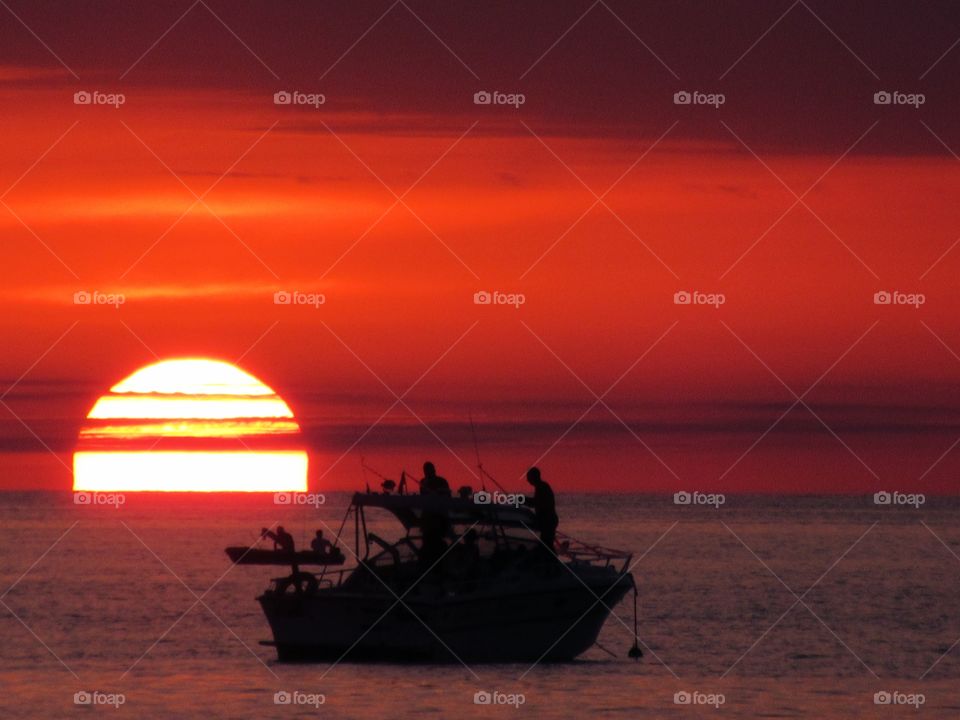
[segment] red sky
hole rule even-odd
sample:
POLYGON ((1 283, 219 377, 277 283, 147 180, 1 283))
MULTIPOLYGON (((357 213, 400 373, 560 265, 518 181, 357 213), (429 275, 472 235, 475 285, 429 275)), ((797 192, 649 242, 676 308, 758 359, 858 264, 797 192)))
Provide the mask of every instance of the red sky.
POLYGON ((885 487, 956 493, 960 345, 958 318, 960 123, 951 79, 960 69, 960 16, 948 5, 879 13, 866 29, 852 6, 745 3, 724 15, 707 4, 576 4, 544 14, 507 2, 465 7, 413 2, 279 11, 253 2, 241 10, 224 3, 142 8, 110 3, 55 11, 19 2, 0 12, 0 243, 0 395, 3 487, 67 487, 67 460, 86 411, 114 382, 157 357, 200 355, 238 361, 290 402, 315 450, 314 481, 325 487, 355 486, 359 453, 384 469, 412 467, 428 453, 466 483, 474 457, 466 416, 474 414, 488 463, 511 479, 536 460, 564 487, 632 490, 703 487, 731 490, 866 491, 885 487), (474 105, 473 93, 485 89, 526 94, 522 108, 474 105), (273 105, 280 89, 327 95, 320 109, 273 105), (724 92, 721 108, 674 105, 674 91, 724 92), (73 93, 83 90, 126 95, 120 108, 74 105, 73 93), (680 290, 725 294, 720 309, 674 305, 680 290), (321 308, 274 305, 277 290, 324 294, 321 308), (77 291, 124 294, 120 309, 72 304, 77 291), (874 292, 924 293, 922 308, 875 305, 874 292), (921 108, 873 104, 880 90, 925 94, 921 108), (480 290, 524 294, 523 307, 474 305, 480 290), (809 394, 767 436, 763 433, 813 384, 809 394), (415 382, 413 390, 367 435, 368 428, 415 382), (622 375, 602 404, 583 414, 622 375))

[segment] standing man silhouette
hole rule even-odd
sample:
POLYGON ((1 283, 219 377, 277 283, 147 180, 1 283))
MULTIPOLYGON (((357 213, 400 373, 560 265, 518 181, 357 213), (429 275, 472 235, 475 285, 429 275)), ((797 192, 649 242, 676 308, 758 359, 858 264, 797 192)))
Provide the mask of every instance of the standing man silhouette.
MULTIPOLYGON (((421 516, 422 543, 419 558, 421 567, 428 569, 432 568, 438 577, 442 572, 442 566, 436 565, 448 547, 444 539, 448 531, 449 521, 446 511, 434 509, 429 510, 423 509, 421 516)), ((434 495, 447 497, 451 495, 449 485, 446 479, 438 475, 434 464, 428 461, 423 464, 424 477, 420 483, 420 495, 434 495)))
POLYGON ((555 497, 551 486, 542 479, 540 469, 532 466, 527 472, 526 479, 534 489, 533 504, 541 541, 553 552, 557 526, 559 521, 555 506, 555 497))

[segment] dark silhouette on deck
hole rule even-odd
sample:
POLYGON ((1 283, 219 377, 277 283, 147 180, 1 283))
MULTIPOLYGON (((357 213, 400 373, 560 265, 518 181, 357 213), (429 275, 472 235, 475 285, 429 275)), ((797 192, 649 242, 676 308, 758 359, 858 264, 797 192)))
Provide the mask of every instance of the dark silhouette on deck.
POLYGON ((274 549, 278 550, 286 551, 291 553, 295 551, 295 544, 293 536, 286 532, 283 526, 278 526, 275 533, 264 527, 261 531, 262 537, 271 539, 274 543, 274 549))
POLYGON ((311 548, 313 551, 322 555, 331 555, 334 549, 333 545, 330 541, 323 537, 323 530, 317 529, 315 538, 311 542, 311 548))
MULTIPOLYGON (((422 514, 421 526, 422 534, 422 546, 419 559, 421 567, 427 570, 432 568, 432 574, 438 575, 443 571, 438 563, 448 547, 444 538, 449 526, 448 516, 443 512, 430 511, 424 510, 422 514)), ((447 497, 451 495, 449 485, 446 479, 437 474, 434 464, 428 461, 423 464, 424 477, 420 482, 420 495, 438 495, 447 497)))
POLYGON ((437 475, 435 467, 433 463, 428 461, 424 463, 423 468, 424 476, 420 483, 420 494, 435 494, 447 496, 451 496, 450 486, 446 479, 437 475))
POLYGON ((550 485, 542 479, 540 469, 532 466, 527 472, 526 479, 534 488, 533 506, 535 513, 537 528, 540 532, 540 539, 553 552, 559 519, 556 511, 554 494, 550 485))

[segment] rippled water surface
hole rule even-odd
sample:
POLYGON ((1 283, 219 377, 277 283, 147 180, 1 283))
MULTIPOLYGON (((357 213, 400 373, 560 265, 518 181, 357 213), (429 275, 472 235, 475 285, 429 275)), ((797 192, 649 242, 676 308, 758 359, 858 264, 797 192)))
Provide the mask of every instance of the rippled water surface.
MULTIPOLYGON (((625 657, 631 643, 632 597, 627 597, 606 624, 598 646, 573 663, 551 666, 350 664, 283 665, 258 641, 271 639, 255 597, 279 569, 231 566, 222 548, 252 541, 261 527, 280 521, 303 543, 319 526, 338 530, 349 496, 333 493, 320 508, 275 506, 271 497, 128 496, 122 507, 82 507, 62 493, 1 493, 0 504, 4 541, 0 547, 4 607, 0 605, 0 706, 4 717, 58 718, 92 709, 74 705, 74 692, 96 690, 125 697, 121 708, 93 708, 120 716, 161 717, 635 717, 644 709, 652 717, 711 717, 712 707, 675 704, 676 692, 723 703, 720 712, 736 717, 914 717, 915 708, 875 706, 874 693, 890 692, 895 699, 922 701, 924 717, 957 717, 960 712, 960 592, 960 503, 930 497, 921 509, 876 507, 870 498, 728 497, 720 509, 677 506, 660 495, 560 495, 561 529, 577 537, 634 552, 644 657, 637 663, 625 657), (474 694, 485 691, 524 698, 520 708, 474 705, 474 694), (324 697, 322 707, 275 705, 275 693, 284 691, 324 697)), ((387 517, 368 528, 387 537, 397 530, 387 517)))

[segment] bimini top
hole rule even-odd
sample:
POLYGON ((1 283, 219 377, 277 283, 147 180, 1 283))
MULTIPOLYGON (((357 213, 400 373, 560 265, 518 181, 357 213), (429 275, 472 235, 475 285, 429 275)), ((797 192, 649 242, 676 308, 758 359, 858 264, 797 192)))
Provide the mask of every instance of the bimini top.
POLYGON ((376 507, 385 509, 394 514, 407 530, 420 527, 423 512, 432 513, 444 513, 453 525, 499 525, 505 527, 526 527, 532 529, 536 528, 536 522, 533 510, 525 505, 516 506, 492 502, 487 503, 477 502, 480 492, 468 498, 413 494, 399 495, 369 492, 354 494, 352 504, 356 507, 376 507))

